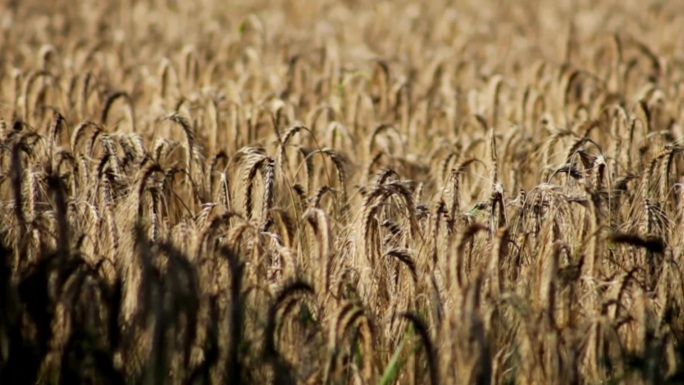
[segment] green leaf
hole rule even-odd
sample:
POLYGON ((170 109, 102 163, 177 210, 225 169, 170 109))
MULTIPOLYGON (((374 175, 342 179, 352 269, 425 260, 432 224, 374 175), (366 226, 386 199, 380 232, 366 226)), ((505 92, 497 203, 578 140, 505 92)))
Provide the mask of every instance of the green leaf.
MULTIPOLYGON (((404 346, 408 340, 412 338, 414 333, 411 327, 411 330, 406 334, 397 348, 384 371, 381 379, 379 385, 388 385, 394 383, 399 373, 408 360, 407 357, 401 357, 404 346)), ((415 345, 411 352, 412 354, 416 349, 415 345)))

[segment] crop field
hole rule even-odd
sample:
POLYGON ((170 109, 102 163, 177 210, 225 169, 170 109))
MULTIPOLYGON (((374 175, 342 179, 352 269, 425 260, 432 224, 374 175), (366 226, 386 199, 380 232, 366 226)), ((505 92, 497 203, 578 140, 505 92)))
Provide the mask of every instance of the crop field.
POLYGON ((684 3, 677 0, 460 1, 354 0, 121 0, 5 0, 0 6, 0 385, 60 384, 223 384, 428 385, 449 384, 684 384, 684 3))

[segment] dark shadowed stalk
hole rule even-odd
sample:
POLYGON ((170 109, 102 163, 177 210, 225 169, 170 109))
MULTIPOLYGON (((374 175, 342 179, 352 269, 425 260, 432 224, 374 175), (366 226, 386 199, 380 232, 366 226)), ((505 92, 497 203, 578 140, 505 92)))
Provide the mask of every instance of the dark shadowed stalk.
POLYGON ((58 258, 63 259, 69 258, 70 246, 70 239, 69 224, 67 216, 67 207, 65 191, 65 187, 61 179, 55 175, 50 175, 48 178, 48 186, 54 195, 54 200, 56 215, 58 230, 58 258))
POLYGON ((252 218, 253 211, 253 181, 258 171, 262 168, 264 164, 270 158, 260 155, 255 155, 249 159, 247 171, 244 174, 242 182, 245 186, 244 195, 244 214, 248 220, 252 218))
POLYGON ((169 292, 165 295, 172 295, 171 305, 168 311, 172 318, 172 327, 183 337, 180 342, 183 355, 183 364, 185 368, 189 368, 192 350, 197 334, 200 297, 200 286, 196 268, 191 262, 186 254, 182 253, 179 249, 169 242, 159 242, 160 250, 168 255, 167 270, 164 283, 165 290, 169 292), (184 325, 184 330, 180 328, 184 325))
POLYGON ((455 277, 459 288, 464 288, 467 280, 464 263, 466 259, 465 250, 466 245, 470 242, 477 233, 481 231, 488 230, 486 226, 476 223, 475 223, 468 226, 459 239, 457 244, 455 257, 451 262, 451 272, 450 277, 455 277))
POLYGON ((137 220, 140 221, 143 219, 144 203, 144 194, 148 183, 148 179, 155 173, 163 173, 163 169, 161 167, 158 163, 152 163, 143 170, 141 178, 139 179, 137 193, 138 210, 137 213, 137 220))
POLYGON ((228 383, 238 385, 242 383, 242 370, 239 352, 243 331, 243 303, 241 293, 243 275, 244 263, 240 262, 237 254, 227 247, 221 248, 221 255, 228 260, 228 266, 230 270, 231 283, 230 285, 229 332, 228 363, 228 383))
POLYGON ((456 221, 458 215, 460 215, 460 186, 459 179, 460 175, 456 169, 452 169, 447 180, 443 191, 444 201, 448 210, 449 225, 450 231, 453 231, 456 221))
POLYGON ((425 322, 415 314, 411 312, 400 313, 401 318, 408 320, 418 334, 426 352, 431 384, 434 385, 439 385, 439 369, 437 351, 433 343, 429 333, 428 328, 425 322))
POLYGON ((661 259, 664 259, 664 253, 666 249, 666 245, 663 239, 659 237, 651 235, 643 237, 637 234, 625 233, 614 233, 609 236, 609 240, 617 244, 625 244, 644 249, 646 250, 647 266, 647 272, 648 286, 650 290, 654 290, 657 283, 658 273, 658 269, 662 264, 661 259))
POLYGON ((358 317, 362 314, 362 311, 351 302, 347 302, 341 306, 329 329, 328 346, 328 352, 330 356, 324 369, 323 380, 322 384, 328 384, 331 376, 335 376, 338 364, 338 357, 341 351, 341 347, 339 343, 346 330, 346 326, 353 322, 358 317))
POLYGON ((302 281, 295 281, 286 285, 279 293, 270 306, 268 311, 266 327, 264 333, 264 350, 265 360, 273 366, 274 376, 274 384, 294 384, 293 369, 290 364, 283 359, 276 347, 276 338, 277 314, 281 307, 299 293, 310 294, 315 294, 313 287, 307 283, 302 281))
POLYGON ((500 227, 494 234, 492 245, 492 251, 491 258, 489 262, 488 271, 489 277, 491 281, 491 288, 493 291, 494 296, 500 296, 504 291, 504 270, 502 267, 506 265, 505 260, 507 256, 509 233, 509 229, 505 227, 500 227))
POLYGON ((12 150, 10 167, 11 167, 10 173, 14 203, 14 214, 18 224, 18 233, 14 247, 15 249, 16 258, 14 263, 17 271, 21 271, 21 265, 26 253, 25 247, 26 229, 26 219, 24 215, 22 191, 22 178, 23 168, 21 156, 21 152, 28 151, 25 142, 20 138, 13 144, 12 150))
POLYGON ((328 156, 332 161, 336 169, 338 186, 341 191, 341 195, 342 205, 340 205, 341 208, 346 206, 348 202, 347 201, 346 183, 347 175, 345 169, 345 165, 346 161, 341 154, 332 149, 328 148, 325 148, 320 151, 328 156))
POLYGON ((411 256, 408 249, 392 249, 385 253, 385 257, 392 257, 398 260, 408 268, 410 272, 415 285, 419 284, 418 283, 418 276, 417 271, 416 264, 414 260, 411 256))
POLYGON ((275 201, 275 160, 268 156, 261 166, 261 171, 263 182, 262 214, 261 217, 261 228, 265 230, 271 221, 270 213, 275 201))
MULTIPOLYGON (((442 226, 442 217, 447 214, 446 207, 446 203, 441 199, 435 210, 432 237, 433 237, 432 254, 432 260, 433 266, 437 266, 440 260, 439 255, 440 248, 440 244, 438 241, 442 226)), ((448 222, 449 229, 453 229, 454 218, 448 218, 447 224, 448 222)), ((447 235, 448 237, 452 237, 452 233, 450 231, 447 235)), ((450 281, 453 277, 446 277, 450 281)), ((449 272, 447 269, 447 275, 449 272)))
POLYGON ((55 149, 56 143, 59 139, 59 136, 63 126, 66 125, 64 118, 61 113, 55 110, 53 113, 53 121, 49 128, 49 133, 48 142, 49 140, 48 149, 50 158, 54 160, 55 149))

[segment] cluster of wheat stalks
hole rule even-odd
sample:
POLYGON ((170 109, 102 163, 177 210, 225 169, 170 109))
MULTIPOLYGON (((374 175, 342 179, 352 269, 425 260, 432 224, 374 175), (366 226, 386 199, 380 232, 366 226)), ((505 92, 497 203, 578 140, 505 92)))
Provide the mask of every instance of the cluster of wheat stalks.
POLYGON ((22 0, 4 4, 0 17, 0 384, 265 384, 511 384, 676 383, 684 380, 684 209, 684 54, 678 41, 684 30, 684 16, 677 1, 524 2, 480 1, 414 3, 298 0, 271 2, 152 1, 84 2, 22 0))

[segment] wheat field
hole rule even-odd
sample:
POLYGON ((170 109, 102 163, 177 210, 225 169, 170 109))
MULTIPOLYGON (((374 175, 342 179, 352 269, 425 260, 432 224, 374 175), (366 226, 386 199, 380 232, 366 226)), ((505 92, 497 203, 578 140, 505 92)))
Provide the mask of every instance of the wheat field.
POLYGON ((0 384, 324 384, 328 385, 453 384, 684 384, 684 4, 678 1, 591 0, 453 1, 212 0, 76 1, 7 0, 0 9, 0 384))

